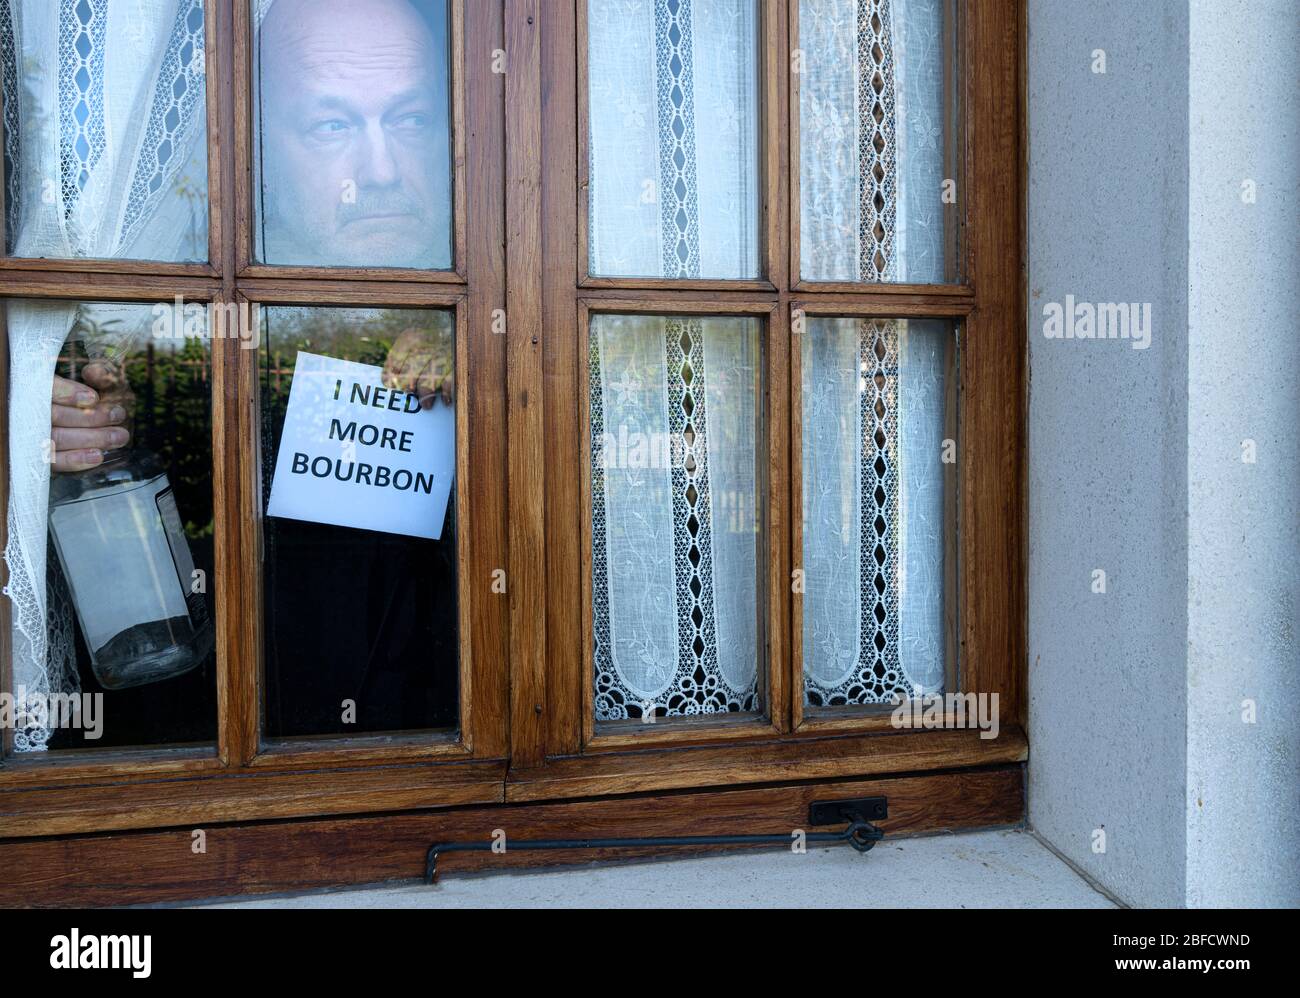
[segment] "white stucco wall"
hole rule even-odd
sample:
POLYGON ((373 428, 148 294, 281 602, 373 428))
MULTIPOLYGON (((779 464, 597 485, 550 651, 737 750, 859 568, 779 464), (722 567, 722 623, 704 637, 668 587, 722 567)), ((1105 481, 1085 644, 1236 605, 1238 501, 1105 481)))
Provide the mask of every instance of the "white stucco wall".
POLYGON ((1300 903, 1300 720, 1300 662, 1297 655, 1297 442, 1297 300, 1297 20, 1290 0, 1029 1, 1029 514, 1030 822, 1055 847, 1125 902, 1142 905, 1300 903), (1130 341, 1045 339, 1042 307, 1069 294, 1081 302, 1151 302, 1153 325, 1150 348, 1135 351, 1130 341), (1255 206, 1242 204, 1239 184, 1249 176, 1260 186, 1255 206), (1242 724, 1241 700, 1256 697, 1260 723, 1242 724), (1240 443, 1255 438, 1260 460, 1243 466, 1240 443), (1092 591, 1097 569, 1106 572, 1106 593, 1092 591), (1096 49, 1105 51, 1106 73, 1094 72, 1096 49))
POLYGON ((1189 365, 1188 552, 1187 900, 1190 905, 1300 905, 1300 582, 1300 130, 1300 10, 1292 0, 1193 0, 1190 30, 1188 359, 1189 365), (1245 700, 1255 702, 1256 723, 1242 723, 1245 700), (1254 441, 1255 463, 1242 461, 1245 441, 1254 441), (1242 200, 1245 181, 1254 184, 1254 203, 1242 200))

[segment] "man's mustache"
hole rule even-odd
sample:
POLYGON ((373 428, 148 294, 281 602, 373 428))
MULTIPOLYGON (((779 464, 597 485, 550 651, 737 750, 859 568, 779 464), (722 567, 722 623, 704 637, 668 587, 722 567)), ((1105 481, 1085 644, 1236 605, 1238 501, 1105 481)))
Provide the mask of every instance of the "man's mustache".
POLYGON ((418 201, 406 192, 401 190, 358 192, 356 201, 340 201, 338 216, 339 223, 345 225, 356 220, 376 215, 419 214, 420 208, 418 201))

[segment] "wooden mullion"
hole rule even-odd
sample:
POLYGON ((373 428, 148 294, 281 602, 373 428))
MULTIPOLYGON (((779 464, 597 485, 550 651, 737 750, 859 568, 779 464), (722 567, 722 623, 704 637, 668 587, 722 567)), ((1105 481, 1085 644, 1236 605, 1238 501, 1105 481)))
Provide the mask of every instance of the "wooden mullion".
POLYGON ((788 305, 792 273, 790 251, 792 216, 789 179, 793 143, 783 139, 791 133, 789 0, 774 0, 761 5, 762 73, 759 84, 763 110, 761 147, 764 200, 764 248, 765 274, 776 290, 776 299, 766 321, 762 402, 759 502, 765 513, 759 566, 760 612, 766 651, 763 663, 767 688, 766 710, 776 732, 789 733, 793 724, 793 597, 791 583, 792 564, 789 531, 797 507, 792 504, 790 459, 793 424, 791 406, 792 340, 788 305))
POLYGON ((259 460, 259 388, 258 365, 261 324, 256 308, 242 292, 234 291, 232 301, 247 306, 258 336, 250 350, 245 342, 228 339, 214 341, 214 411, 220 414, 214 421, 214 489, 217 506, 218 539, 217 552, 217 621, 219 674, 219 754, 227 766, 246 766, 258 752, 262 645, 261 472, 259 460))
POLYGON ((961 433, 958 469, 960 496, 960 610, 962 687, 969 692, 999 694, 1003 726, 1019 718, 1026 658, 1024 564, 1025 321, 1022 210, 1023 206, 1021 56, 1024 9, 1020 0, 968 5, 964 21, 965 51, 979 55, 968 60, 968 154, 966 198, 970 220, 967 230, 968 275, 978 294, 977 307, 965 320, 961 344, 961 433))
POLYGON ((547 165, 542 173, 543 221, 543 323, 552 333, 545 338, 546 425, 547 631, 547 755, 576 755, 583 743, 582 721, 587 682, 584 665, 585 611, 581 594, 584 558, 583 512, 587 504, 582 476, 575 473, 587 444, 580 430, 585 401, 576 385, 577 373, 586 361, 580 350, 576 280, 586 261, 579 265, 579 227, 586 223, 585 190, 578 182, 580 157, 586 154, 587 138, 577 125, 578 106, 586 87, 579 70, 586 61, 585 18, 577 10, 585 0, 550 2, 543 6, 542 79, 547 98, 543 106, 544 124, 540 154, 547 165))
POLYGON ((509 470, 508 501, 509 514, 507 591, 510 605, 510 725, 511 757, 516 765, 536 765, 546 756, 545 477, 541 227, 541 21, 539 0, 505 0, 506 132, 507 308, 507 411, 509 470))
POLYGON ((206 71, 205 82, 206 117, 205 122, 208 164, 208 269, 215 277, 230 273, 226 260, 230 218, 227 211, 230 202, 229 167, 230 132, 228 119, 230 72, 229 49, 229 34, 231 19, 229 0, 207 0, 204 6, 206 71))
POLYGON ((471 718, 473 729, 464 736, 478 758, 503 758, 509 753, 510 596, 491 592, 492 571, 508 566, 507 335, 498 335, 496 317, 506 315, 505 121, 504 117, 506 76, 493 70, 491 52, 506 48, 502 0, 474 0, 462 6, 465 37, 474 44, 472 58, 464 59, 465 132, 472 132, 475 142, 466 144, 463 180, 466 202, 464 267, 468 283, 465 309, 465 393, 459 396, 456 420, 465 422, 468 460, 464 467, 465 479, 458 482, 464 514, 456 529, 465 531, 465 572, 459 583, 463 643, 472 648, 474 676, 471 718))
POLYGON ((802 337, 808 335, 806 315, 797 303, 790 303, 789 389, 790 437, 788 474, 790 510, 788 539, 790 554, 791 633, 790 674, 791 730, 798 732, 805 723, 803 634, 804 622, 804 586, 796 592, 793 583, 795 571, 804 572, 803 529, 803 447, 802 337))

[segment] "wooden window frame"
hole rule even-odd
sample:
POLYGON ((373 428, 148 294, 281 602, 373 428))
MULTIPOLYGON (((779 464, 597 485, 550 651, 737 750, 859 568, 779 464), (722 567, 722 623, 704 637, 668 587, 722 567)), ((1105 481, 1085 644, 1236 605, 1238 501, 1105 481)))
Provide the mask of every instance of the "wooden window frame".
MULTIPOLYGON (((535 799, 532 781, 588 794, 602 787, 656 789, 683 785, 683 780, 756 780, 843 772, 830 759, 831 737, 854 745, 853 770, 892 771, 921 752, 931 766, 1016 761, 1024 758, 1021 473, 1023 395, 1019 112, 1021 8, 1016 2, 968 4, 958 24, 973 76, 965 77, 959 204, 964 212, 962 283, 946 285, 798 281, 797 151, 791 144, 766 142, 762 146, 764 213, 761 280, 741 281, 590 277, 587 272, 586 0, 542 5, 548 36, 577 39, 573 59, 550 47, 543 52, 542 83, 547 96, 542 175, 545 257, 546 362, 543 376, 520 390, 546 391, 547 488, 544 499, 548 584, 545 620, 528 622, 547 642, 546 672, 528 681, 545 686, 549 718, 545 750, 512 762, 507 798, 535 799), (765 723, 744 723, 726 715, 649 725, 635 734, 603 735, 590 719, 589 504, 585 450, 585 327, 588 313, 608 309, 625 312, 768 312, 769 494, 769 683, 781 690, 765 723), (999 694, 1001 736, 981 741, 976 731, 894 731, 886 712, 846 711, 834 718, 804 716, 800 664, 800 600, 788 583, 801 544, 797 359, 790 321, 795 314, 946 318, 957 322, 960 336, 958 489, 961 493, 958 592, 962 690, 999 694), (691 744, 690 754, 663 750, 691 744)), ((798 115, 797 74, 770 69, 789 66, 790 37, 797 37, 797 0, 769 0, 762 4, 764 135, 794 134, 798 115)))
MULTIPOLYGON (((460 629, 460 725, 453 731, 366 733, 350 737, 267 739, 261 733, 262 657, 262 530, 258 350, 243 349, 236 339, 212 339, 213 468, 218 719, 216 745, 0 754, 0 838, 210 822, 496 802, 501 799, 507 749, 506 601, 490 592, 492 566, 505 564, 505 338, 478 335, 504 300, 504 216, 500 195, 504 170, 503 81, 485 61, 464 58, 467 34, 502 47, 502 3, 449 2, 454 267, 444 271, 263 265, 253 261, 253 24, 245 0, 208 0, 205 7, 209 176, 209 262, 193 264, 127 260, 0 260, 0 299, 31 297, 152 302, 180 295, 197 302, 444 309, 454 314, 457 417, 458 618, 460 629)), ((0 603, 4 641, 9 639, 8 601, 0 603)), ((0 344, 0 375, 7 369, 7 341, 0 344)))
MULTIPOLYGON (((213 340, 219 719, 217 748, 57 753, 0 759, 0 840, 273 819, 388 812, 914 773, 1021 763, 1025 758, 1023 206, 1023 0, 990 0, 966 5, 960 28, 964 62, 961 285, 866 285, 797 281, 797 181, 787 140, 797 127, 797 83, 788 71, 798 0, 762 0, 761 279, 750 281, 591 278, 586 272, 585 0, 452 0, 456 240, 451 271, 270 267, 252 262, 250 28, 244 0, 208 0, 209 262, 197 264, 0 259, 0 298, 171 299, 454 308, 457 340, 458 458, 473 466, 459 485, 460 582, 466 736, 382 736, 264 745, 258 732, 261 645, 260 504, 255 356, 231 340, 213 340), (762 720, 715 719, 607 734, 591 721, 588 635, 583 354, 588 316, 601 310, 759 315, 764 326, 766 400, 768 706, 762 720), (789 583, 800 549, 798 363, 790 322, 796 314, 950 318, 960 324, 959 576, 962 689, 1000 694, 1001 735, 988 741, 972 730, 896 731, 872 717, 812 719, 801 712, 799 605, 789 583), (490 595, 491 572, 507 569, 507 594, 490 595), (508 314, 505 335, 493 335, 494 310, 508 314), (506 73, 492 71, 497 49, 505 51, 506 73)), ((0 389, 7 399, 6 345, 0 342, 0 389)), ((0 620, 0 653, 10 631, 0 620)))

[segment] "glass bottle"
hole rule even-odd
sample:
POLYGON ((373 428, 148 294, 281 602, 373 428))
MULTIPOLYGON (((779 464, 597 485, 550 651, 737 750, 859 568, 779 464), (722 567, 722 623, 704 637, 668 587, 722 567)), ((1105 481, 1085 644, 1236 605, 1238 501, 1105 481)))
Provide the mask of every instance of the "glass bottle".
POLYGON ((114 690, 160 681, 186 673, 205 659, 214 645, 214 631, 202 587, 196 585, 193 561, 169 481, 159 459, 147 450, 136 448, 107 452, 101 465, 86 471, 53 476, 50 493, 50 533, 69 587, 96 678, 104 688, 114 690))

